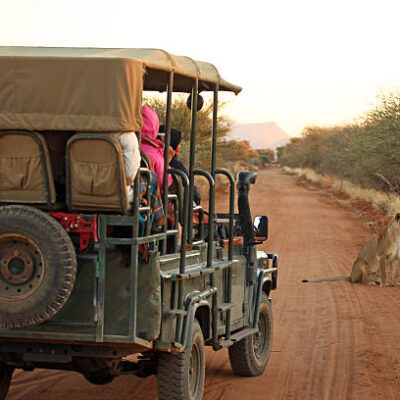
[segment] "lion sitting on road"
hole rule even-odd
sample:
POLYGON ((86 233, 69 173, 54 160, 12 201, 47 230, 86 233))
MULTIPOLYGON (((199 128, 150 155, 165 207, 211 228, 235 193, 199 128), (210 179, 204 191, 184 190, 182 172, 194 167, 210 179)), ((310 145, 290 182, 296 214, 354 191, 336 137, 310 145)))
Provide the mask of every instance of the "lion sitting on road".
POLYGON ((380 287, 388 286, 387 279, 386 269, 389 265, 391 274, 391 286, 399 286, 396 277, 400 262, 400 212, 393 219, 379 234, 375 234, 366 244, 362 249, 353 265, 352 271, 350 276, 342 277, 326 278, 318 280, 303 280, 303 282, 317 282, 347 280, 353 283, 359 282, 371 285, 375 285, 379 284, 378 278, 380 277, 380 287))

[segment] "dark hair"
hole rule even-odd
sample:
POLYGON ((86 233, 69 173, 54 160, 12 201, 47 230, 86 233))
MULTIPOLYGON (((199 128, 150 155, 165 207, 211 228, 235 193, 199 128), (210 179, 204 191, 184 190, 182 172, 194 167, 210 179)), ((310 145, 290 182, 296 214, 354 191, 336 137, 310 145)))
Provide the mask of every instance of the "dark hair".
MULTIPOLYGON (((170 145, 175 151, 179 145, 181 141, 182 132, 180 130, 173 128, 171 128, 170 133, 171 131, 170 140, 170 145)), ((160 125, 159 129, 159 133, 165 133, 165 125, 160 125)))

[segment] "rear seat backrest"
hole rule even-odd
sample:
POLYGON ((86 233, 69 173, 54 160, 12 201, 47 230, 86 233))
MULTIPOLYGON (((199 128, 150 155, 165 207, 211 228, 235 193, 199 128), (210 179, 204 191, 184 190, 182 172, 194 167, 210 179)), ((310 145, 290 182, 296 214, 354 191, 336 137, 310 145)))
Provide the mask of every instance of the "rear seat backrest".
POLYGON ((66 159, 67 176, 66 189, 67 207, 71 210, 114 211, 120 212, 126 214, 129 207, 128 197, 122 151, 119 142, 109 134, 77 134, 70 138, 67 144, 66 159))
POLYGON ((11 203, 46 204, 49 208, 53 207, 56 201, 56 195, 52 171, 46 142, 42 135, 36 132, 20 131, 0 131, 0 202, 5 203, 11 203))

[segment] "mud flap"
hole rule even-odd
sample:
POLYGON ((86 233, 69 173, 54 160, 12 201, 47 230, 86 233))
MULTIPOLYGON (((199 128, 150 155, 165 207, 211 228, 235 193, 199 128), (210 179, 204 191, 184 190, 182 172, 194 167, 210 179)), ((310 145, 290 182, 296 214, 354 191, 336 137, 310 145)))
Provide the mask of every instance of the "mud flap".
POLYGON ((138 336, 147 340, 154 340, 159 336, 161 324, 161 289, 160 266, 159 253, 150 251, 149 254, 149 262, 145 264, 140 263, 138 273, 137 302, 137 328, 138 336))
MULTIPOLYGON (((105 334, 114 335, 127 335, 129 323, 130 285, 131 274, 129 257, 124 256, 124 253, 120 251, 111 251, 107 253, 105 312, 105 334)), ((137 286, 136 304, 136 334, 141 338, 147 340, 153 340, 159 336, 161 323, 161 290, 160 269, 159 252, 149 251, 149 263, 138 262, 137 286)))

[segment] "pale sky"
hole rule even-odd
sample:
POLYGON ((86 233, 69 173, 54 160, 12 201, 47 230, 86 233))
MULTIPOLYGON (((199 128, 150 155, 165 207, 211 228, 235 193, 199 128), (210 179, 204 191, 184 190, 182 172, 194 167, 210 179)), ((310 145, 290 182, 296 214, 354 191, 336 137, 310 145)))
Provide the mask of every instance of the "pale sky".
POLYGON ((225 79, 243 87, 243 92, 237 97, 231 95, 227 97, 231 102, 223 112, 239 123, 275 122, 290 135, 298 135, 304 126, 341 124, 352 120, 373 105, 378 88, 394 88, 400 86, 399 18, 400 2, 385 0, 368 1, 354 0, 317 1, 305 0, 244 1, 208 0, 160 0, 146 1, 124 0, 0 0, 0 45, 43 46, 140 47, 160 48, 177 55, 183 55, 215 64, 225 79))

